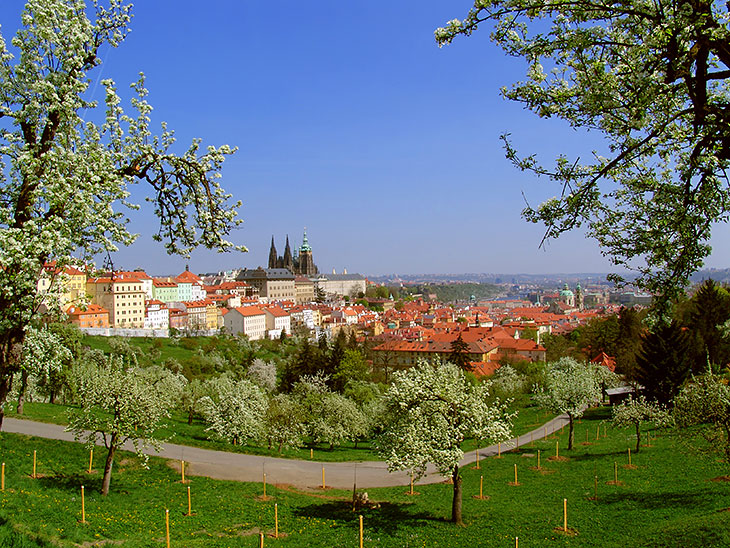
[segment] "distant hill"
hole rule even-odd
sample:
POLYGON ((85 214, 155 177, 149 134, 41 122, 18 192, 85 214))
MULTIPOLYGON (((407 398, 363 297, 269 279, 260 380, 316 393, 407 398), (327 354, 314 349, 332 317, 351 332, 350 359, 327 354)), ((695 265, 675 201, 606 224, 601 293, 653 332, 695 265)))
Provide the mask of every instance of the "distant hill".
POLYGON ((426 283, 420 284, 408 285, 406 289, 411 294, 421 294, 425 297, 431 294, 437 295, 437 300, 444 303, 468 301, 473 295, 477 300, 494 298, 502 293, 503 289, 496 285, 484 283, 461 283, 435 284, 426 283))

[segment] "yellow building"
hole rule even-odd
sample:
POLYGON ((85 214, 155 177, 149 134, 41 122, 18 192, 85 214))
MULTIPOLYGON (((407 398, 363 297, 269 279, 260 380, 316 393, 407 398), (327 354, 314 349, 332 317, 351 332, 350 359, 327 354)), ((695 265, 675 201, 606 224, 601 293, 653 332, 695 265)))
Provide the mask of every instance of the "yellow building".
POLYGON ((126 274, 116 274, 112 277, 91 278, 86 281, 86 290, 93 303, 103 307, 109 311, 109 326, 113 328, 144 328, 145 312, 145 294, 142 281, 126 274))

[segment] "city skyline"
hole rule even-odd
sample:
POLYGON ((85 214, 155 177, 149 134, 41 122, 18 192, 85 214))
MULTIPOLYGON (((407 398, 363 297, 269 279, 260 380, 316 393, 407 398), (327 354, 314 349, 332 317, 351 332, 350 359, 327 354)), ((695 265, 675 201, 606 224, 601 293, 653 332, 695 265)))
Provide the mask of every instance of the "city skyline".
MULTIPOLYGON (((520 218, 526 198, 532 205, 560 192, 553 184, 517 170, 505 159, 498 135, 509 132, 524 154, 535 152, 546 162, 563 152, 572 157, 602 146, 597 137, 567 129, 557 121, 541 119, 500 97, 498 89, 524 77, 525 63, 508 57, 490 42, 487 28, 439 50, 432 32, 454 17, 464 17, 471 2, 372 2, 358 7, 326 0, 313 5, 290 5, 285 10, 267 3, 218 2, 204 5, 189 1, 160 0, 135 5, 130 34, 118 49, 101 51, 102 67, 90 74, 92 98, 102 101, 100 79, 113 78, 124 100, 129 98, 128 86, 142 70, 146 75, 154 129, 165 120, 178 136, 179 151, 194 137, 201 137, 204 145, 238 145, 239 152, 225 162, 222 173, 224 188, 244 204, 239 212, 245 223, 230 239, 249 248, 249 253, 221 255, 199 249, 189 259, 170 257, 150 237, 157 229, 150 208, 129 212, 132 230, 142 235, 134 246, 111 255, 115 264, 147 266, 151 271, 181 271, 187 263, 197 272, 266 266, 272 234, 282 250, 286 235, 298 247, 305 226, 321 272, 360 272, 369 274, 439 272, 609 272, 615 269, 581 233, 571 233, 539 250, 543 229, 520 218)), ((0 21, 6 42, 15 34, 24 0, 6 0, 0 21)), ((730 235, 726 225, 715 232, 714 251, 705 266, 721 268, 730 265, 730 250, 722 244, 730 235)), ((136 191, 132 197, 141 203, 143 194, 136 191)))

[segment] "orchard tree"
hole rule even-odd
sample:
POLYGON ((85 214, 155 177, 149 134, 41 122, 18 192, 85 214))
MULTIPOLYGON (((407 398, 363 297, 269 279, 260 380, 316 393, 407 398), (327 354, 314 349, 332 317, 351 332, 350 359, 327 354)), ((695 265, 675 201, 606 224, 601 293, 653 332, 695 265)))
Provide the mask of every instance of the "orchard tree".
POLYGON ((199 403, 203 415, 210 426, 206 428, 220 438, 235 444, 243 442, 248 439, 258 439, 262 436, 267 403, 266 396, 260 388, 250 381, 246 379, 236 381, 227 376, 222 376, 210 382, 212 395, 203 397, 199 403))
POLYGON ((463 455, 461 444, 468 437, 495 442, 510 438, 513 415, 507 412, 506 403, 496 400, 490 403, 488 388, 484 383, 474 386, 467 381, 463 371, 455 365, 447 363, 433 365, 423 361, 409 370, 396 372, 391 385, 384 396, 383 431, 374 442, 380 456, 386 460, 389 470, 412 470, 419 479, 424 475, 428 464, 433 464, 440 473, 453 481, 452 522, 462 525, 462 493, 459 463, 463 455))
POLYGON ((188 425, 193 425, 194 415, 202 413, 201 402, 202 398, 209 395, 209 385, 199 379, 193 379, 185 384, 181 392, 179 406, 180 410, 187 416, 187 421, 188 425))
POLYGON ((145 369, 127 367, 122 357, 111 355, 104 364, 100 364, 94 358, 75 364, 69 375, 74 397, 80 408, 72 411, 67 429, 73 433, 75 438, 84 440, 89 447, 93 447, 97 440, 97 435, 101 437, 108 451, 104 469, 101 495, 106 496, 109 492, 112 469, 115 453, 127 440, 131 441, 138 456, 147 462, 147 456, 143 452, 149 445, 159 450, 160 442, 157 431, 162 427, 164 418, 169 417, 170 411, 177 403, 185 381, 183 377, 157 366, 145 369))
POLYGON ((17 414, 23 414, 23 406, 26 388, 31 377, 34 385, 41 384, 49 385, 53 382, 53 378, 61 372, 64 362, 68 362, 72 356, 71 351, 64 345, 61 337, 47 328, 39 329, 29 326, 27 330, 23 350, 21 368, 19 375, 19 383, 17 397, 17 414))
POLYGON ((573 449, 574 419, 582 416, 586 408, 599 402, 602 398, 602 389, 603 385, 612 383, 612 373, 606 368, 602 366, 578 361, 572 358, 564 358, 547 365, 543 384, 535 387, 534 397, 537 404, 553 412, 567 415, 569 420, 569 434, 568 451, 573 449))
POLYGON ((631 398, 613 407, 612 412, 612 424, 617 427, 621 428, 628 427, 634 427, 636 434, 636 453, 640 452, 641 438, 640 428, 642 423, 647 422, 652 422, 658 427, 668 426, 672 421, 670 413, 661 405, 655 402, 647 401, 642 395, 637 398, 631 398))
POLYGON ((302 406, 294 396, 282 393, 270 398, 268 404, 265 415, 263 437, 267 443, 269 449, 275 446, 280 454, 284 447, 296 448, 302 446, 305 433, 304 414, 302 406))
MULTIPOLYGON (((129 31, 132 5, 120 0, 95 0, 89 8, 84 0, 27 0, 18 32, 11 42, 12 50, 0 34, 0 194, 3 205, 0 211, 0 415, 14 375, 20 369, 27 328, 40 311, 43 298, 35 292, 46 263, 54 261, 59 272, 75 258, 86 260, 101 252, 114 252, 119 244, 128 245, 136 238, 127 228, 126 210, 138 207, 128 200, 134 185, 145 184, 160 224, 154 238, 164 242, 168 252, 186 255, 199 244, 221 251, 238 248, 226 239, 238 222, 236 206, 219 185, 219 172, 225 157, 235 151, 227 146, 202 148, 197 138, 182 154, 173 153, 174 135, 163 123, 159 136, 152 133, 143 76, 133 85, 132 114, 124 111, 113 80, 101 80, 105 96, 99 103, 89 96, 89 83, 101 69, 101 51, 120 45, 129 31)), ((53 279, 50 287, 58 289, 59 280, 53 279)))
POLYGON ((294 387, 293 393, 300 405, 303 413, 303 419, 307 433, 313 443, 328 443, 331 449, 347 440, 353 440, 360 436, 367 428, 366 424, 367 420, 353 401, 337 393, 332 392, 328 386, 329 378, 321 372, 313 376, 304 375, 294 387))
POLYGON ((572 127, 597 132, 605 138, 603 150, 571 159, 560 155, 553 168, 542 165, 534 155, 520 156, 506 134, 503 138, 508 158, 521 170, 529 170, 555 181, 557 196, 536 207, 529 206, 522 212, 527 220, 546 225, 544 241, 583 226, 615 265, 639 271, 638 283, 668 303, 688 282, 688 276, 700 268, 711 250, 709 241, 713 227, 728 220, 730 197, 727 172, 730 167, 730 96, 726 88, 730 75, 730 35, 727 5, 722 2, 677 1, 659 2, 645 0, 618 2, 603 0, 546 1, 542 0, 476 0, 464 20, 454 19, 434 32, 439 45, 449 44, 457 35, 469 35, 482 25, 491 27, 493 40, 509 55, 527 61, 527 77, 502 91, 506 98, 520 103, 542 118, 560 118, 572 127))
POLYGON ((710 372, 694 378, 684 386, 674 400, 673 414, 678 425, 685 427, 695 425, 707 425, 710 427, 705 429, 705 435, 712 447, 721 447, 724 453, 725 460, 730 463, 730 387, 718 376, 710 372))

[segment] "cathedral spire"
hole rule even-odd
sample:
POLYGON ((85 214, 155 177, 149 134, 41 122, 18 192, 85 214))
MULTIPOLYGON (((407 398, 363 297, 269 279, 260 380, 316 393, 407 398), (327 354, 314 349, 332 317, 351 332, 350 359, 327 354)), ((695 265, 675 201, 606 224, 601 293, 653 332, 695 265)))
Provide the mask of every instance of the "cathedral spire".
POLYGON ((268 268, 276 268, 277 258, 277 252, 275 247, 274 238, 272 234, 270 253, 269 254, 268 264, 268 268))
POLYGON ((293 272, 293 261, 288 235, 287 235, 286 239, 286 243, 285 250, 283 258, 283 266, 293 272))

